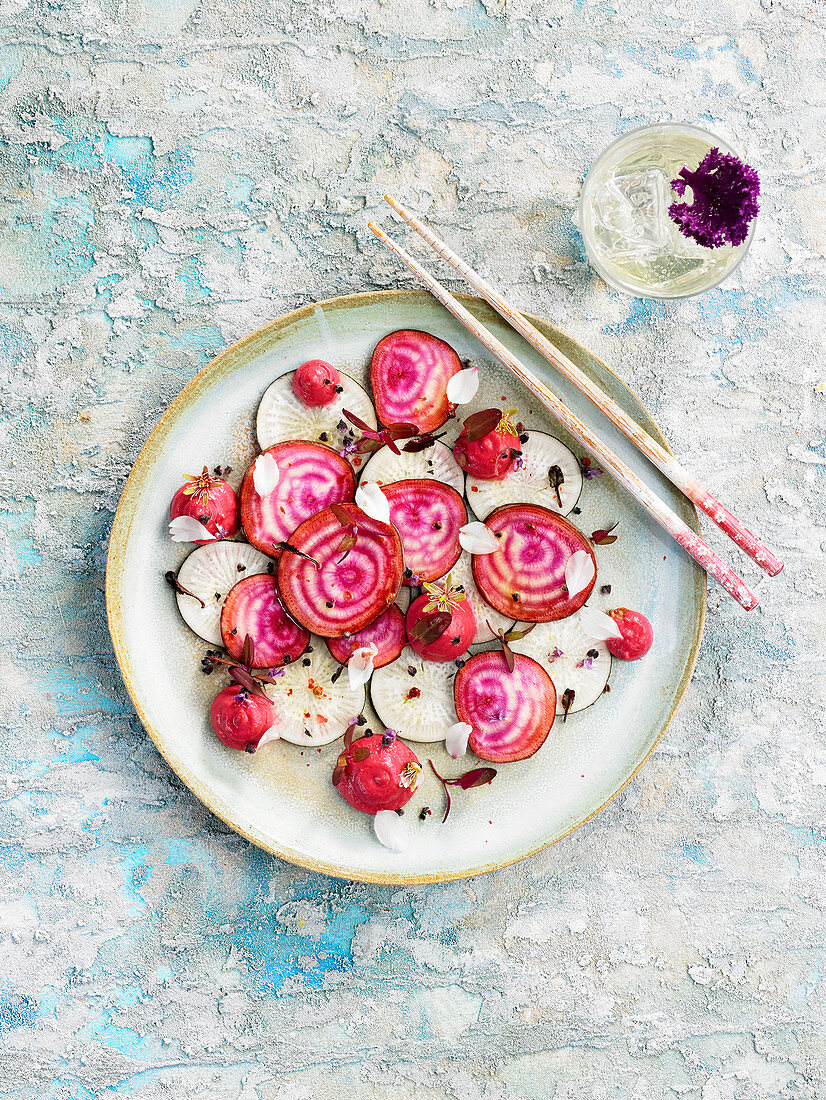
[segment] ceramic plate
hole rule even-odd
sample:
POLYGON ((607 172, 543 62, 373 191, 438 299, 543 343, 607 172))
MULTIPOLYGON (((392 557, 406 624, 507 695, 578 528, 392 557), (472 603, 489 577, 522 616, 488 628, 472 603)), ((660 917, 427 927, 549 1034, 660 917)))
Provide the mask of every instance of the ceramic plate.
MULTIPOLYGON (((276 741, 252 756, 227 749, 212 735, 208 707, 223 679, 203 676, 198 667, 206 646, 185 627, 162 573, 179 566, 189 549, 168 540, 168 504, 184 473, 220 463, 232 465, 237 481, 255 452, 254 415, 261 395, 275 377, 310 358, 323 358, 365 383, 372 348, 383 335, 398 328, 421 328, 444 339, 482 368, 489 403, 516 406, 526 426, 548 430, 581 451, 458 323, 426 293, 393 291, 344 297, 302 308, 260 329, 220 355, 185 388, 149 437, 129 477, 113 524, 107 570, 107 607, 116 656, 138 714, 160 752, 191 791, 230 826, 260 846, 296 864, 343 878, 392 883, 436 881, 475 875, 517 861, 558 840, 592 816, 625 785, 661 737, 689 682, 700 640, 705 608, 705 575, 607 474, 586 481, 575 522, 586 533, 618 523, 616 544, 598 547, 598 585, 611 584, 611 596, 598 599, 600 606, 629 606, 642 610, 654 624, 655 646, 642 663, 613 662, 609 693, 565 723, 558 719, 542 749, 530 760, 500 766, 493 785, 458 793, 448 822, 442 826, 443 792, 425 764, 430 756, 442 774, 455 775, 473 766, 474 756, 454 763, 439 745, 421 746, 425 774, 405 814, 411 844, 402 854, 383 848, 374 837, 371 818, 350 810, 329 782, 340 742, 315 750, 276 741), (433 814, 419 820, 425 805, 433 814)), ((692 508, 593 407, 562 379, 482 301, 466 297, 466 305, 624 459, 694 528, 698 520, 692 508)), ((644 407, 606 366, 564 334, 533 317, 541 331, 662 443, 666 442, 644 407)))

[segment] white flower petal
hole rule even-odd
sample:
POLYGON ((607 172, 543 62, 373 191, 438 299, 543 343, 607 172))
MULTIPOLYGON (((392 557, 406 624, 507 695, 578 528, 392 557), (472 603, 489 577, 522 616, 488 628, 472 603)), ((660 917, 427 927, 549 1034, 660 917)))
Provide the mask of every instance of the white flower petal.
POLYGON ((374 816, 374 829, 376 836, 382 845, 395 851, 402 851, 407 846, 408 838, 407 830, 401 817, 394 810, 380 810, 374 816))
POLYGON ((492 531, 483 522, 475 521, 467 524, 460 528, 459 537, 460 544, 464 550, 472 554, 489 554, 499 549, 499 543, 492 531))
POLYGON ((215 540, 216 536, 209 531, 200 521, 190 516, 183 515, 172 519, 169 525, 169 534, 174 542, 190 542, 215 540))
POLYGON ((275 725, 264 732, 264 733, 256 746, 256 750, 273 741, 280 740, 280 734, 275 725))
POLYGON ((578 549, 567 561, 565 571, 565 584, 567 588, 569 599, 585 590, 591 583, 597 573, 593 560, 588 552, 578 549))
POLYGON ((621 633, 614 619, 600 610, 585 605, 578 612, 581 627, 588 636, 600 641, 604 641, 610 638, 622 638, 621 633))
POLYGON ((449 402, 453 404, 464 404, 469 402, 477 393, 479 386, 478 368, 473 367, 459 371, 450 378, 447 384, 446 393, 449 402))
POLYGON ((371 642, 369 645, 355 650, 347 663, 349 685, 351 690, 355 690, 365 685, 370 678, 374 669, 374 661, 378 651, 376 644, 371 642))
POLYGON ((446 750, 452 758, 456 759, 466 754, 469 736, 472 731, 472 725, 462 722, 458 722, 449 727, 446 733, 445 740, 445 746, 446 750))
POLYGON ((280 476, 278 465, 272 454, 263 453, 255 461, 253 471, 253 483, 256 494, 262 498, 269 496, 279 482, 280 476))
POLYGON ((390 522, 390 508, 388 500, 377 483, 373 482, 367 482, 358 486, 355 495, 355 502, 359 508, 372 518, 386 524, 390 522))

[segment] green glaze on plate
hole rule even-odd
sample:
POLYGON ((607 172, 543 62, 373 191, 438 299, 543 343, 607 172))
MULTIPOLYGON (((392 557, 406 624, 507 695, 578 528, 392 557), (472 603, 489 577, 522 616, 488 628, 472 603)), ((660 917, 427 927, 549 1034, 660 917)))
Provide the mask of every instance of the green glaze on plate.
MULTIPOLYGON (((253 756, 228 750, 214 737, 208 719, 209 703, 225 680, 219 672, 205 677, 198 668, 206 646, 184 626, 162 574, 180 565, 189 548, 171 542, 167 534, 168 504, 184 473, 220 463, 232 465, 236 484, 255 452, 254 419, 259 399, 273 378, 311 358, 324 358, 364 384, 373 346, 381 337, 398 328, 423 329, 444 339, 481 368, 484 388, 468 410, 486 405, 517 406, 524 425, 556 434, 581 457, 581 451, 530 397, 438 303, 424 292, 391 291, 342 297, 302 308, 261 328, 220 355, 185 388, 150 435, 127 481, 112 530, 107 569, 107 611, 117 659, 138 715, 161 753, 184 783, 220 818, 254 843, 296 864, 339 877, 386 883, 411 883, 455 879, 489 871, 525 857, 558 840, 590 818, 626 784, 662 736, 690 680, 701 637, 705 606, 705 575, 607 474, 587 480, 579 503, 582 513, 568 517, 587 534, 617 522, 617 543, 597 548, 599 573, 592 604, 606 608, 625 605, 642 610, 654 625, 655 643, 650 655, 636 664, 613 663, 609 693, 564 724, 558 719, 544 745, 531 760, 499 766, 493 785, 456 793, 450 819, 442 826, 442 791, 427 767, 405 814, 411 844, 402 854, 387 850, 375 839, 370 818, 350 810, 329 782, 340 741, 318 750, 275 741, 253 756), (612 585, 611 596, 598 595, 603 583, 612 585), (433 811, 423 822, 418 815, 424 805, 433 811)), ((696 530, 695 509, 601 416, 482 301, 465 297, 465 304, 584 420, 696 530)), ((537 327, 661 442, 666 443, 644 406, 606 366, 567 336, 534 317, 537 327)), ((440 773, 455 776, 477 764, 472 754, 453 762, 439 745, 421 746, 420 760, 432 757, 440 773)))

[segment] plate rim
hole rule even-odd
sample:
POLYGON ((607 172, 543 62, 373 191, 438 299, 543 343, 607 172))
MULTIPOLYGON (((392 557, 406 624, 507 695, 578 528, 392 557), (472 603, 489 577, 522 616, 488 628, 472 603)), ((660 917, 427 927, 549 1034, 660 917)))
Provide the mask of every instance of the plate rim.
MULTIPOLYGON (((415 874, 352 871, 343 865, 318 860, 287 847, 281 847, 234 820, 230 808, 189 773, 186 763, 164 743, 163 735, 151 725, 140 701, 127 645, 119 594, 133 517, 128 506, 132 495, 139 496, 138 481, 158 449, 158 439, 168 422, 195 400, 207 377, 254 344, 314 313, 318 308, 364 305, 386 299, 418 296, 422 301, 433 302, 427 291, 401 288, 360 292, 310 302, 269 321, 225 348, 196 374, 166 408, 142 446, 125 481, 110 529, 105 581, 105 597, 107 621, 115 657, 128 694, 140 722, 165 762, 207 809, 238 834, 265 851, 296 866, 339 879, 385 885, 413 885, 463 880, 508 867, 559 843, 597 815, 633 780, 664 736, 682 702, 694 672, 703 635, 707 606, 707 576, 702 572, 699 614, 692 646, 671 709, 650 748, 624 781, 596 808, 557 837, 531 844, 516 856, 463 870, 415 874)), ((631 387, 615 371, 581 343, 542 318, 521 309, 522 315, 538 327, 563 336, 573 347, 587 355, 612 376, 644 410, 655 430, 654 435, 668 452, 672 452, 656 420, 631 387)), ((477 304, 489 310, 489 304, 475 295, 455 294, 465 304, 477 304)), ((700 534, 699 517, 695 506, 688 500, 693 528, 700 534)))

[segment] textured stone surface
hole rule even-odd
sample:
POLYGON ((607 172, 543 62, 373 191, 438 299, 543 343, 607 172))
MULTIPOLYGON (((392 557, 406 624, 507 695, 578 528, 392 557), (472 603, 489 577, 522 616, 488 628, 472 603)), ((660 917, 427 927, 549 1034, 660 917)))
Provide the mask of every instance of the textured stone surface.
POLYGON ((604 0, 319 0, 88 0, 57 4, 4 0, 2 10, 2 301, 0 599, 8 643, 0 650, 0 718, 4 731, 0 1092, 29 1100, 118 1096, 309 1100, 316 1097, 505 1100, 544 1098, 739 1100, 824 1097, 824 689, 826 414, 823 319, 826 137, 826 11, 821 0, 739 0, 707 5, 604 0), (639 776, 607 810, 554 849, 496 875, 445 887, 377 888, 328 881, 282 864, 225 831, 173 777, 137 724, 111 656, 102 595, 107 532, 129 466, 159 413, 198 368, 230 341, 277 314, 311 299, 407 282, 364 228, 388 187, 423 213, 518 302, 569 330, 623 373, 700 476, 786 557, 786 573, 761 585, 762 607, 747 618, 715 589, 696 675, 673 727, 639 776), (764 206, 751 256, 725 287, 693 301, 658 305, 613 294, 588 271, 571 217, 583 173, 602 145, 631 125, 673 117, 715 128, 761 170, 764 206))

